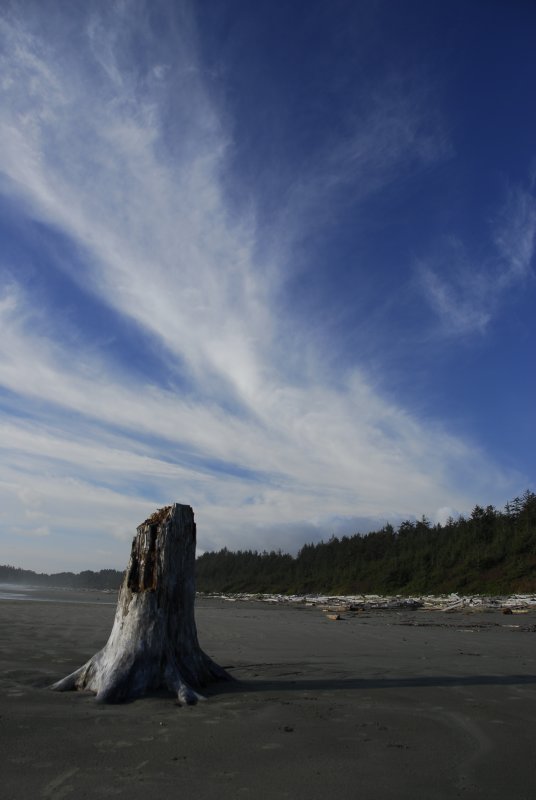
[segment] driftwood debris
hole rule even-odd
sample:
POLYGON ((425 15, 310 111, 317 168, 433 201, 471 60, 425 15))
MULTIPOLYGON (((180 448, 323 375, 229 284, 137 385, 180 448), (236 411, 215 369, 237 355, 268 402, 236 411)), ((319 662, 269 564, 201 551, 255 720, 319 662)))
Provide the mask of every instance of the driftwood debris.
POLYGON ((181 703, 193 704, 200 698, 199 689, 211 681, 230 678, 229 674, 206 655, 199 646, 194 615, 195 591, 195 558, 196 528, 192 508, 187 505, 176 504, 158 510, 137 528, 127 569, 120 589, 114 623, 107 644, 80 668, 52 686, 55 691, 86 690, 95 693, 97 702, 120 702, 140 696, 150 691, 166 688, 175 693, 181 703))

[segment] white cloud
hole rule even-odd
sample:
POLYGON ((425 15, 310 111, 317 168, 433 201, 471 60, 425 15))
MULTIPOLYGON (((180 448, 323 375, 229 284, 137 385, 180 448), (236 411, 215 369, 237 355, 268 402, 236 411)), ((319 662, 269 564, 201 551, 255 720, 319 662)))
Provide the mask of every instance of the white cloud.
POLYGON ((435 523, 443 526, 447 523, 449 519, 455 519, 460 515, 456 510, 449 506, 444 506, 439 508, 438 508, 433 518, 435 523))
MULTIPOLYGON (((490 289, 488 284, 476 280, 470 266, 465 264, 460 268, 460 261, 456 261, 452 264, 445 264, 448 258, 444 255, 441 260, 446 269, 442 269, 436 260, 432 268, 425 262, 421 262, 418 267, 420 286, 428 302, 441 321, 444 331, 450 335, 458 335, 477 332, 484 333, 492 317, 490 305, 490 289)), ((459 257, 459 247, 457 247, 453 258, 459 257)))
POLYGON ((40 538, 50 536, 50 531, 48 526, 40 526, 42 527, 30 528, 19 528, 15 527, 12 532, 17 536, 36 537, 40 538))
POLYGON ((437 162, 445 160, 451 155, 451 146, 438 113, 434 110, 423 84, 415 75, 411 82, 399 77, 395 80, 391 80, 354 98, 355 108, 350 104, 345 114, 335 121, 336 137, 330 138, 311 154, 307 171, 294 176, 288 188, 288 195, 281 204, 277 233, 285 248, 291 248, 295 243, 337 222, 349 203, 354 210, 370 197, 437 162), (289 217, 293 224, 288 226, 289 217))
POLYGON ((416 266, 421 291, 441 322, 443 332, 448 335, 461 335, 485 332, 498 310, 507 301, 506 292, 522 284, 531 274, 531 264, 534 254, 536 227, 536 200, 530 191, 517 187, 510 191, 498 217, 493 223, 492 239, 494 250, 488 259, 470 259, 462 242, 449 239, 434 257, 420 260, 416 266))
POLYGON ((507 288, 513 283, 526 277, 530 271, 531 264, 534 254, 536 230, 536 198, 528 191, 517 187, 510 190, 506 203, 497 221, 494 239, 497 249, 503 260, 503 270, 499 277, 499 289, 507 288))

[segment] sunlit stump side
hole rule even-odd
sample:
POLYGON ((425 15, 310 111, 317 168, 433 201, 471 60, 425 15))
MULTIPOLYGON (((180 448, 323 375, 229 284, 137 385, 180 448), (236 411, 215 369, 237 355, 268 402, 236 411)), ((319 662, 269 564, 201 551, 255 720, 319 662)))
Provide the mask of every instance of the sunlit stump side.
POLYGON ((120 589, 114 623, 107 644, 79 669, 51 687, 56 691, 85 690, 96 693, 96 700, 103 702, 120 702, 140 696, 149 691, 166 688, 177 694, 180 703, 194 704, 200 698, 199 689, 214 680, 230 679, 228 673, 209 658, 199 646, 194 615, 195 591, 195 561, 196 527, 192 509, 189 505, 174 504, 158 511, 137 528, 127 569, 120 589))

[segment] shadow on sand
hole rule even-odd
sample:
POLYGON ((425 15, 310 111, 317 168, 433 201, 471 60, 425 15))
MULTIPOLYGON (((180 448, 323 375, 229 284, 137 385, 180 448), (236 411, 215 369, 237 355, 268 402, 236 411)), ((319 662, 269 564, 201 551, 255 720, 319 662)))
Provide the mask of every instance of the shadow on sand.
POLYGON ((204 692, 207 696, 216 696, 221 694, 261 692, 311 691, 315 692, 384 689, 487 686, 513 686, 536 685, 536 675, 475 675, 471 676, 418 676, 406 678, 323 678, 319 679, 298 678, 290 680, 272 679, 238 679, 228 682, 219 682, 206 688, 204 692))
MULTIPOLYGON (((432 688, 491 686, 525 686, 536 685, 536 675, 475 675, 471 676, 426 676, 379 678, 298 678, 249 679, 235 678, 229 681, 218 681, 200 688, 201 693, 205 698, 250 693, 313 692, 354 691, 385 690, 407 688, 425 689, 432 688)), ((33 673, 22 674, 18 672, 17 677, 20 686, 29 686, 39 689, 49 689, 56 677, 48 673, 37 676, 33 673)), ((167 688, 145 692, 145 697, 175 697, 167 688)), ((129 703, 141 698, 132 698, 124 702, 129 703)), ((232 674, 233 667, 226 667, 232 674)), ((87 696, 91 693, 80 692, 87 696)))

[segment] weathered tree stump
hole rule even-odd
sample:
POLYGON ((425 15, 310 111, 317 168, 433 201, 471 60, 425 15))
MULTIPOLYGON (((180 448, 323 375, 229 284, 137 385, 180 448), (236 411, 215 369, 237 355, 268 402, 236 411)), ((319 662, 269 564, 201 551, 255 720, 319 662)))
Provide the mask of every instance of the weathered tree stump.
POLYGON ((80 668, 51 687, 59 692, 75 689, 95 692, 97 702, 121 702, 161 688, 167 688, 177 694, 179 702, 193 704, 201 697, 198 690, 212 680, 230 679, 229 674, 209 658, 199 647, 194 615, 195 591, 195 557, 196 529, 192 507, 175 503, 156 512, 137 528, 127 569, 120 589, 114 623, 107 644, 80 668))

